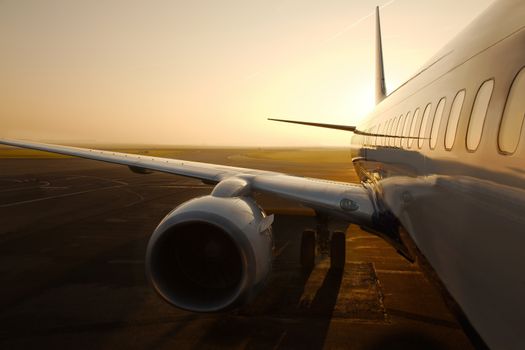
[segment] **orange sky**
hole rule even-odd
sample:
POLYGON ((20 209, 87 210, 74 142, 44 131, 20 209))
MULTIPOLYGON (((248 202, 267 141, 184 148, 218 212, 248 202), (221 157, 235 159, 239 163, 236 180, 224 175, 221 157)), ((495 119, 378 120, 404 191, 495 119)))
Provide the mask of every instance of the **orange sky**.
POLYGON ((349 144, 349 133, 267 122, 266 117, 279 117, 342 124, 355 124, 373 105, 373 50, 374 26, 372 13, 376 4, 382 5, 382 23, 387 87, 390 92, 407 79, 431 56, 473 18, 490 4, 493 0, 458 0, 420 1, 415 0, 373 1, 340 0, 336 1, 284 0, 249 1, 235 0, 208 1, 128 0, 91 1, 63 0, 0 0, 0 50, 2 57, 0 68, 0 136, 56 142, 158 144, 164 145, 345 146, 349 144))

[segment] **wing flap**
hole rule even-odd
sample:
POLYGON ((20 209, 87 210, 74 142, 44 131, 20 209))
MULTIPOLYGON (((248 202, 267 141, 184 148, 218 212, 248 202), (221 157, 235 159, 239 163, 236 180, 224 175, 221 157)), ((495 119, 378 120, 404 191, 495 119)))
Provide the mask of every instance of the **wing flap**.
POLYGON ((251 185, 254 190, 267 193, 273 194, 279 197, 299 202, 306 206, 321 212, 339 216, 357 224, 369 225, 372 219, 375 209, 371 191, 362 185, 293 176, 276 173, 268 174, 257 176, 251 180, 251 185))

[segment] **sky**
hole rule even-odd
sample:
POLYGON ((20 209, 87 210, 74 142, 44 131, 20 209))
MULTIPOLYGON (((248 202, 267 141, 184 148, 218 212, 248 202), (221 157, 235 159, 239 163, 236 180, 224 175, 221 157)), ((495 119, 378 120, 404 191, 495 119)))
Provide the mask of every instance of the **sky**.
POLYGON ((374 107, 374 7, 380 5, 387 91, 391 91, 408 79, 438 50, 490 4, 493 0, 325 0, 267 0, 263 1, 217 0, 106 0, 0 0, 0 137, 4 137, 60 143, 219 146, 348 146, 351 136, 347 132, 281 124, 265 120, 271 117, 350 125, 357 123, 374 107))

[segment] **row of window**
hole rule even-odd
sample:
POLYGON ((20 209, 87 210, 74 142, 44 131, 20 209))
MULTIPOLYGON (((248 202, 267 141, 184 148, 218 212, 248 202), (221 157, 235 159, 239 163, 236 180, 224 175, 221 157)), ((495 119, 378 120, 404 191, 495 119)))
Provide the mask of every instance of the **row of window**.
MULTIPOLYGON (((437 146, 440 126, 442 122, 447 98, 443 97, 439 101, 432 117, 431 112, 432 104, 428 103, 422 113, 418 107, 413 114, 409 112, 367 129, 367 133, 380 136, 365 136, 365 144, 375 146, 388 146, 406 148, 422 148, 427 141, 430 149, 434 150, 437 146)), ((518 146, 525 116, 525 67, 516 76, 510 90, 500 126, 498 141, 500 151, 505 154, 513 154, 518 146)), ((476 151, 481 141, 486 115, 494 87, 494 80, 490 79, 484 82, 478 90, 471 113, 466 136, 466 146, 469 151, 476 151)), ((446 150, 451 150, 454 146, 461 113, 464 103, 466 91, 461 89, 454 97, 448 117, 444 140, 444 146, 446 150)))

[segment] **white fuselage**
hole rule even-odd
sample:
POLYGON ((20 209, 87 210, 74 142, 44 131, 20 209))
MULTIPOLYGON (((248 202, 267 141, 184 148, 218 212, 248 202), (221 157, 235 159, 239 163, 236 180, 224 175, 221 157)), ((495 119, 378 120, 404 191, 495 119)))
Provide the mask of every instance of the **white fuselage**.
POLYGON ((525 133, 520 130, 511 133, 502 126, 511 110, 516 113, 513 120, 523 119, 525 112, 524 103, 516 100, 525 100, 525 83, 521 88, 517 77, 525 64, 525 1, 509 0, 495 3, 453 41, 445 47, 414 77, 382 101, 358 129, 375 133, 402 136, 413 135, 421 139, 389 138, 356 135, 352 138, 354 163, 363 181, 371 183, 383 204, 398 218, 470 321, 490 348, 524 348, 525 278, 525 133), (511 155, 501 139, 518 137, 517 149, 511 155), (460 112, 455 132, 454 112, 460 112), (514 82, 514 96, 508 97, 514 82), (453 101, 460 94, 454 109, 453 101))

